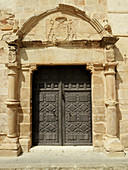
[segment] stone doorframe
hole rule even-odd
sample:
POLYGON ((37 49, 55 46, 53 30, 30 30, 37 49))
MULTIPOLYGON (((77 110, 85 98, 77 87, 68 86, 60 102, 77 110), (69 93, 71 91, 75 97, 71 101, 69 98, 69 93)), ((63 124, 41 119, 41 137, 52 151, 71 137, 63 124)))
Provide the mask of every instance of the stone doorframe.
MULTIPOLYGON (((22 65, 20 64, 18 58, 20 49, 23 45, 26 47, 31 45, 33 46, 37 46, 40 44, 36 44, 36 42, 27 43, 23 41, 24 36, 28 33, 27 27, 35 26, 35 20, 38 24, 37 19, 39 21, 41 17, 47 16, 49 12, 49 14, 53 13, 57 10, 69 13, 69 12, 74 14, 74 10, 76 15, 79 14, 79 16, 91 24, 96 29, 99 34, 102 33, 102 39, 96 41, 86 40, 82 42, 77 39, 75 43, 77 48, 82 45, 82 47, 87 48, 103 48, 107 60, 103 63, 83 63, 86 67, 86 69, 91 71, 92 75, 92 94, 96 91, 93 80, 95 75, 102 73, 104 74, 105 80, 104 89, 105 87, 105 101, 106 127, 104 138, 103 148, 109 156, 124 156, 124 150, 118 137, 118 122, 117 111, 116 107, 118 103, 116 97, 115 74, 116 67, 118 63, 115 61, 114 46, 118 39, 114 37, 103 28, 98 26, 101 25, 97 22, 88 18, 86 14, 82 11, 73 7, 66 5, 61 4, 59 7, 44 14, 44 13, 38 16, 32 17, 28 20, 18 32, 18 40, 17 38, 13 41, 8 42, 9 48, 9 61, 6 65, 9 71, 8 74, 8 99, 6 103, 8 111, 8 129, 7 136, 4 141, 0 148, 0 155, 5 156, 18 156, 22 149, 29 151, 31 146, 32 136, 28 137, 28 139, 20 139, 20 135, 18 129, 18 125, 19 105, 21 105, 20 101, 18 97, 18 92, 19 88, 18 84, 19 78, 18 80, 19 71, 26 72, 29 74, 30 84, 29 82, 30 92, 31 95, 32 91, 32 74, 37 68, 38 64, 22 65)), ((32 112, 31 105, 31 96, 30 94, 29 103, 29 115, 31 116, 32 112)), ((92 95, 92 118, 95 111, 93 102, 95 98, 92 95)), ((65 45, 66 42, 60 42, 52 44, 54 46, 65 45)), ((74 46, 73 41, 68 42, 69 46, 74 46)), ((92 126, 93 132, 96 128, 94 125, 94 119, 93 121, 92 126)), ((49 44, 43 44, 43 42, 40 46, 44 47, 45 45, 48 47, 49 44)), ((31 126, 30 131, 31 133, 31 126)))

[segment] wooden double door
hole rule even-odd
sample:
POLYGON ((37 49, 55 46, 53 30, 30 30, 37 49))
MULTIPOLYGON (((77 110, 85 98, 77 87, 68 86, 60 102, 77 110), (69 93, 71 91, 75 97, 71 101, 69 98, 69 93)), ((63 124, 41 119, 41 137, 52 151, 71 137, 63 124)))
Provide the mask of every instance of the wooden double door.
POLYGON ((87 71, 85 66, 40 66, 37 71, 34 72, 33 77, 33 90, 32 109, 33 107, 32 116, 32 133, 33 145, 92 145, 92 126, 91 103, 91 82, 90 73, 87 71))

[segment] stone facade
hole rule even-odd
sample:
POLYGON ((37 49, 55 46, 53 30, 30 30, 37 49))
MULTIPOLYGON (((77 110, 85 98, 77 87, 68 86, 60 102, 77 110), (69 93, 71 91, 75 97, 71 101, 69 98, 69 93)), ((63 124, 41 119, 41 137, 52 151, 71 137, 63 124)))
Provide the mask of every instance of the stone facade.
POLYGON ((44 0, 22 0, 0 0, 0 81, 1 79, 0 90, 0 155, 5 156, 16 156, 20 154, 20 152, 28 152, 32 145, 32 75, 34 71, 38 69, 38 65, 85 65, 87 70, 90 70, 92 77, 92 118, 93 140, 93 148, 97 151, 104 151, 110 156, 125 156, 124 152, 128 149, 128 85, 128 48, 127 50, 128 36, 127 24, 128 16, 128 2, 125 0, 44 0))

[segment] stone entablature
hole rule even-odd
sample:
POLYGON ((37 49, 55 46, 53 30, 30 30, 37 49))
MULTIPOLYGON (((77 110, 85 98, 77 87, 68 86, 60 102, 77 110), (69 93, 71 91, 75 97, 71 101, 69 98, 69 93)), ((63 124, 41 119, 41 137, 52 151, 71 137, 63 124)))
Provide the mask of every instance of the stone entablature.
POLYGON ((85 69, 91 70, 92 78, 92 95, 93 139, 93 143, 94 149, 98 148, 104 150, 111 156, 124 156, 124 149, 118 137, 118 127, 117 106, 118 102, 116 97, 115 74, 116 74, 115 70, 118 64, 115 59, 115 44, 118 40, 118 38, 114 37, 107 28, 102 26, 96 19, 92 19, 89 17, 82 11, 74 7, 68 5, 60 4, 57 8, 47 11, 44 13, 32 17, 26 21, 17 33, 17 37, 13 40, 8 42, 9 47, 8 64, 5 65, 9 69, 8 78, 8 99, 6 103, 8 110, 8 131, 7 136, 0 148, 0 154, 6 156, 17 156, 22 151, 29 151, 32 145, 32 107, 31 103, 32 97, 32 74, 38 67, 38 65, 86 65, 85 69), (24 38, 37 24, 47 16, 57 12, 61 12, 62 15, 65 14, 76 17, 90 24, 97 32, 101 38, 96 40, 89 40, 87 39, 77 40, 75 32, 69 35, 65 30, 65 34, 60 34, 63 29, 69 29, 68 26, 72 30, 69 20, 64 17, 56 18, 55 21, 60 22, 60 26, 63 28, 59 30, 59 34, 55 34, 56 29, 54 29, 52 24, 47 35, 48 41, 25 41, 24 38), (64 22, 68 20, 66 28, 64 22))

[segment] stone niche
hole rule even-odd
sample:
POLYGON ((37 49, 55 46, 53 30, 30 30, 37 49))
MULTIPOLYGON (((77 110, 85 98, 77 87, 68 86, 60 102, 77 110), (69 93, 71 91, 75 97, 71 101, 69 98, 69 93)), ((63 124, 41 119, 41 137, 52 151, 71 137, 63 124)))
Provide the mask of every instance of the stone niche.
POLYGON ((118 121, 116 107, 117 107, 115 87, 115 69, 117 65, 114 54, 114 45, 118 40, 118 38, 114 37, 111 33, 110 25, 107 24, 104 28, 95 18, 90 18, 86 13, 72 6, 61 4, 54 9, 53 9, 32 17, 28 19, 18 31, 15 40, 8 42, 9 50, 8 62, 6 65, 9 71, 8 74, 8 99, 6 103, 8 112, 7 114, 8 120, 8 132, 7 136, 0 147, 0 156, 17 156, 22 152, 28 152, 32 146, 32 76, 34 71, 38 69, 38 66, 49 65, 85 65, 85 69, 89 70, 91 74, 92 108, 92 127, 93 149, 99 151, 105 151, 110 156, 124 156, 124 149, 118 137, 118 121))

